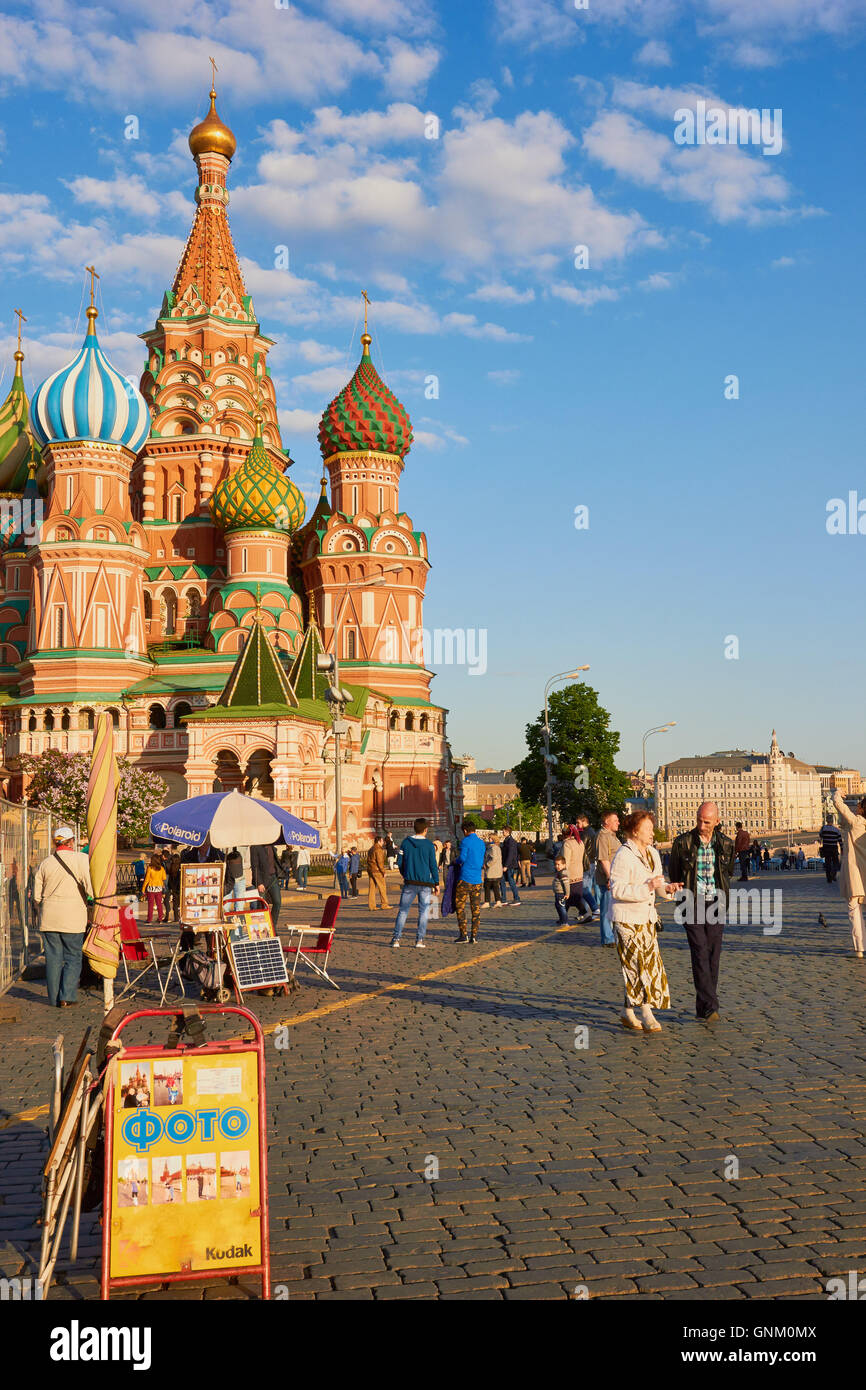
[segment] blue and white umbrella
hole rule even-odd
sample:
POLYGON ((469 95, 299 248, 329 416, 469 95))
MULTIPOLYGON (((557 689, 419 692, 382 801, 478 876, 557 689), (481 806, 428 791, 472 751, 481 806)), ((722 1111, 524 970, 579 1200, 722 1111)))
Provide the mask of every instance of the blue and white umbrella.
POLYGON ((320 846, 319 831, 277 805, 233 791, 225 793, 213 793, 187 799, 168 806, 151 817, 150 827, 153 839, 178 843, 191 847, 199 847, 208 836, 211 844, 218 848, 276 843, 281 837, 284 843, 314 849, 320 846))

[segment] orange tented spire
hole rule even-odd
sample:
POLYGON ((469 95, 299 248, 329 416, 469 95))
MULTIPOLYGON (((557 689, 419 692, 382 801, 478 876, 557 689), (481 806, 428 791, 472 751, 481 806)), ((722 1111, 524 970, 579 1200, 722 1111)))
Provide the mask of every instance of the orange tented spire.
POLYGON ((211 109, 205 120, 195 127, 189 139, 199 175, 199 184, 196 192, 197 212, 172 287, 172 316, 186 316, 212 312, 223 318, 249 320, 254 316, 248 300, 228 222, 226 176, 235 143, 233 133, 219 120, 215 110, 215 92, 212 87, 210 95, 211 109))

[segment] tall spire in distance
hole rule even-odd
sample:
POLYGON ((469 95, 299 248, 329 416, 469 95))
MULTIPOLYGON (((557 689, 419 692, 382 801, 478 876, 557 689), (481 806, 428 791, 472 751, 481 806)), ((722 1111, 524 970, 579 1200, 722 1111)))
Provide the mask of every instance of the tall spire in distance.
POLYGON ((189 146, 195 160, 199 181, 195 195, 197 211, 172 287, 170 314, 175 317, 213 312, 221 317, 249 321, 255 316, 247 296, 227 218, 229 195, 226 186, 227 171, 238 144, 233 133, 216 112, 216 90, 213 84, 210 91, 210 108, 205 118, 194 127, 189 136, 189 146))

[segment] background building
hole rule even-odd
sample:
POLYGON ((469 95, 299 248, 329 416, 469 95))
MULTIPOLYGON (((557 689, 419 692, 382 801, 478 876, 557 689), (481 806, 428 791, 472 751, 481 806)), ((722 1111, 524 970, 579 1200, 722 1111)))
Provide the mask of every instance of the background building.
POLYGON ((655 776, 657 824, 673 835, 694 825, 697 806, 710 799, 718 804, 723 828, 729 833, 738 819, 753 833, 772 833, 788 829, 815 830, 822 824, 821 782, 816 768, 780 751, 774 729, 769 754, 737 750, 720 752, 701 757, 684 758, 661 766, 655 776))
POLYGON ((511 769, 501 770, 488 769, 475 770, 473 761, 473 771, 464 770, 464 800, 466 807, 476 810, 486 819, 491 818, 494 811, 519 795, 518 788, 511 769))

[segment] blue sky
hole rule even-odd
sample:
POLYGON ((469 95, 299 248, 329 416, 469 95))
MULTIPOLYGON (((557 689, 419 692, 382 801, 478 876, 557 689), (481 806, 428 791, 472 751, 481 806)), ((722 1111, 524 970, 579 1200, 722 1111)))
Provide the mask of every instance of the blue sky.
POLYGON ((433 694, 451 709, 451 743, 484 765, 505 766, 522 757, 524 724, 538 713, 547 676, 580 663, 623 736, 622 766, 638 766, 643 729, 673 718, 678 727, 648 745, 655 761, 725 747, 769 747, 770 729, 801 758, 866 767, 862 595, 866 535, 827 535, 827 502, 866 489, 862 458, 863 0, 592 0, 582 12, 569 0, 322 0, 277 6, 272 0, 156 0, 143 11, 116 0, 88 6, 7 0, 0 22, 0 235, 5 306, 0 307, 0 356, 10 380, 14 306, 26 310, 29 389, 77 347, 85 263, 101 270, 101 340, 122 371, 141 370, 140 333, 152 325, 192 220, 195 174, 185 137, 206 109, 210 53, 218 63, 219 110, 239 140, 229 179, 233 236, 262 327, 277 342, 270 359, 296 482, 312 495, 320 469, 314 431, 321 411, 355 367, 361 288, 370 291, 375 362, 412 414, 417 440, 407 459, 401 503, 428 536, 431 561, 424 626, 487 630, 487 672, 443 666, 433 694), (782 110, 780 154, 745 145, 676 145, 674 111, 707 107, 782 110), (589 247, 589 267, 575 268, 574 246, 589 247), (724 399, 728 375, 739 377, 739 399, 724 399), (589 507, 588 529, 574 528, 576 506, 589 507), (289 247, 289 269, 274 268, 278 246, 289 247), (139 118, 139 139, 124 138, 129 115, 139 118), (435 373, 439 398, 425 399, 425 379, 435 373), (438 139, 424 138, 428 115, 439 119, 438 139), (725 659, 727 637, 739 639, 739 659, 725 659))

